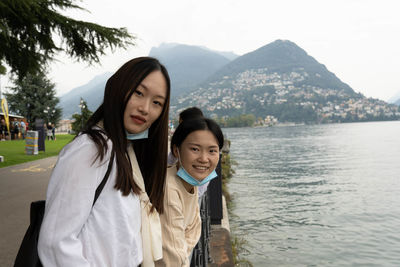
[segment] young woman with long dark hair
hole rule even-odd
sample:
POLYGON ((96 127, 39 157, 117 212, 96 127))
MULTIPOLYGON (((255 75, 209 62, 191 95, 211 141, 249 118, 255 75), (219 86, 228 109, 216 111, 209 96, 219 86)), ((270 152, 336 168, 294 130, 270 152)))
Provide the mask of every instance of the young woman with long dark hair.
POLYGON ((81 133, 60 152, 58 160, 51 176, 47 192, 45 214, 40 233, 38 248, 40 258, 43 266, 105 266, 109 267, 132 266, 154 266, 154 262, 162 258, 160 214, 163 213, 164 186, 167 166, 168 138, 168 117, 170 93, 170 80, 166 69, 158 60, 148 57, 134 58, 124 64, 106 83, 103 102, 90 118, 81 133), (108 170, 110 161, 111 170, 107 181, 94 205, 93 204, 96 189, 108 170))

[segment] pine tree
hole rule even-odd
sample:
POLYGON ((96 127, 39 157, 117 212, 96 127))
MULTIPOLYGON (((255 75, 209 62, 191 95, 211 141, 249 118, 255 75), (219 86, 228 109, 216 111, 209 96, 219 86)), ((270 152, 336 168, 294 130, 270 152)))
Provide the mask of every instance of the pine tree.
POLYGON ((44 70, 49 60, 52 60, 56 52, 63 52, 79 61, 86 61, 90 64, 99 62, 99 56, 105 54, 106 49, 126 48, 133 43, 134 37, 128 33, 125 28, 109 28, 97 24, 76 20, 63 15, 59 12, 71 9, 83 9, 73 3, 77 0, 0 0, 0 74, 5 74, 6 70, 6 63, 11 69, 11 73, 16 74, 20 80, 28 73, 36 73, 44 70), (55 34, 62 40, 58 45, 55 41, 55 34))
POLYGON ((61 108, 56 107, 60 100, 56 96, 55 85, 49 81, 44 73, 41 72, 35 75, 29 74, 24 78, 20 80, 16 78, 14 81, 15 86, 8 89, 12 92, 5 94, 9 106, 10 112, 24 116, 27 120, 29 124, 33 126, 36 118, 44 119, 47 123, 49 122, 57 124, 61 117, 61 108))

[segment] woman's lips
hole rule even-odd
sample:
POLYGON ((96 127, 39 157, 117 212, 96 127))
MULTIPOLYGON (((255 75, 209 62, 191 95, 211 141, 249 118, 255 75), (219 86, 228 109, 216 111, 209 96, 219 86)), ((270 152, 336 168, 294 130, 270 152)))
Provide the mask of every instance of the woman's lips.
POLYGON ((194 165, 192 166, 197 172, 202 173, 207 172, 209 171, 209 167, 207 166, 200 166, 194 165))
POLYGON ((140 116, 131 116, 132 119, 135 123, 140 124, 144 124, 146 121, 146 119, 140 116))

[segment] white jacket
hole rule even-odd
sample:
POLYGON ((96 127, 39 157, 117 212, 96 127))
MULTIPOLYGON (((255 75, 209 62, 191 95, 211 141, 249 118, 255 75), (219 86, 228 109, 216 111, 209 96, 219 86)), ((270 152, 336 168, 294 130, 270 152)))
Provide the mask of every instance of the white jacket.
POLYGON ((44 267, 51 266, 81 267, 85 266, 110 267, 138 266, 142 261, 142 243, 140 231, 141 227, 141 210, 138 196, 132 193, 128 196, 123 196, 121 191, 117 191, 114 187, 116 180, 116 167, 114 159, 113 167, 107 182, 95 204, 92 208, 95 191, 106 173, 109 161, 112 143, 108 140, 109 150, 102 162, 97 161, 93 163, 97 150, 93 141, 86 135, 81 135, 63 148, 51 176, 47 192, 45 214, 40 233, 38 247, 39 256, 44 267))

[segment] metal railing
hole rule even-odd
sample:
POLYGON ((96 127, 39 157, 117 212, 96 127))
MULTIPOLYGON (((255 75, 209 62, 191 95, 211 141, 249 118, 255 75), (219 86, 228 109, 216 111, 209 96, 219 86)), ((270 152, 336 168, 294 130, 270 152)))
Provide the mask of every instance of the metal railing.
POLYGON ((202 229, 201 236, 199 241, 195 247, 192 254, 191 267, 199 267, 206 266, 211 259, 209 252, 210 250, 209 246, 210 236, 210 222, 209 209, 208 194, 208 190, 203 195, 200 200, 201 205, 200 206, 200 215, 202 223, 202 229))
POLYGON ((222 214, 222 187, 221 166, 221 162, 219 162, 216 170, 218 177, 212 180, 209 185, 207 190, 202 196, 199 200, 200 204, 200 215, 202 223, 202 230, 200 239, 193 251, 190 266, 193 267, 207 267, 212 260, 210 253, 210 246, 211 224, 221 224, 222 214))

